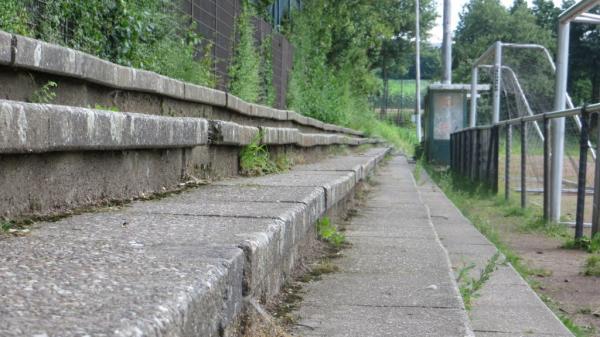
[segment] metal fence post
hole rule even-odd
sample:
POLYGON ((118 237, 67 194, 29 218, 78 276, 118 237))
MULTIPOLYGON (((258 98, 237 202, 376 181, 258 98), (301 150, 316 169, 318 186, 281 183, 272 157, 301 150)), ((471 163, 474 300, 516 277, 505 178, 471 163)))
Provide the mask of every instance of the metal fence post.
POLYGON ((583 227, 585 203, 586 185, 587 165, 589 129, 589 114, 584 106, 581 112, 581 122, 580 145, 580 150, 578 180, 577 199, 576 218, 575 239, 579 239, 583 237, 583 227))
POLYGON ((511 159, 512 137, 512 125, 509 123, 506 127, 506 131, 505 154, 505 200, 509 201, 510 197, 510 171, 511 159))
MULTIPOLYGON (((595 162, 594 185, 593 207, 592 222, 592 228, 591 235, 593 238, 595 234, 597 234, 600 229, 600 154, 600 134, 600 125, 596 124, 596 152, 597 154, 595 162)), ((597 113, 594 114, 596 120, 600 123, 600 119, 597 113)))
POLYGON ((520 132, 521 136, 521 207, 526 208, 527 201, 526 178, 526 162, 527 140, 527 134, 526 123, 522 119, 521 124, 521 128, 520 132))
POLYGON ((491 165, 491 169, 488 170, 491 178, 492 190, 495 195, 498 191, 499 169, 499 143, 500 137, 499 126, 496 125, 492 127, 491 134, 491 140, 493 144, 490 158, 487 159, 491 165))
POLYGON ((481 166, 482 162, 481 147, 481 131, 478 127, 478 129, 476 129, 474 133, 475 141, 475 154, 474 159, 475 163, 474 168, 473 180, 477 182, 477 183, 481 183, 481 166))
POLYGON ((544 145, 543 162, 543 219, 547 221, 550 219, 551 213, 550 207, 551 193, 551 176, 552 165, 551 154, 551 137, 552 139, 551 130, 551 122, 548 118, 544 117, 543 122, 544 145))

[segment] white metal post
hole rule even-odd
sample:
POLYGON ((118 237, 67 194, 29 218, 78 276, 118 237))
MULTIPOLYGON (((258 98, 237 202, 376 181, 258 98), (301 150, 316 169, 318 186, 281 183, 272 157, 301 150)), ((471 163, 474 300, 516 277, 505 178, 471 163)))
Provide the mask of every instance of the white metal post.
POLYGON ((478 89, 477 91, 478 81, 478 68, 479 67, 475 66, 472 68, 471 89, 470 114, 469 125, 471 127, 475 127, 477 122, 476 117, 477 101, 478 89))
POLYGON ((415 89, 416 103, 415 111, 416 119, 417 139, 420 143, 422 139, 421 114, 420 85, 420 21, 420 4, 419 0, 416 0, 415 3, 416 18, 415 37, 415 41, 416 45, 415 49, 416 55, 415 63, 416 75, 416 85, 415 89))
MULTIPOLYGON (((552 134, 551 138, 552 144, 552 155, 550 195, 550 221, 557 222, 560 220, 561 208, 564 144, 565 118, 561 117, 552 120, 552 134)), ((557 65, 556 75, 555 92, 554 111, 565 110, 566 104, 567 80, 568 74, 569 44, 570 26, 570 22, 563 22, 559 23, 558 40, 557 65)))
POLYGON ((493 107, 492 124, 496 124, 499 122, 500 110, 500 104, 501 82, 502 56, 502 43, 498 41, 495 44, 495 49, 494 53, 495 57, 494 60, 494 64, 493 91, 493 107))
POLYGON ((444 0, 443 30, 443 43, 442 52, 443 66, 442 83, 446 84, 450 84, 452 81, 452 41, 451 18, 451 0, 444 0))

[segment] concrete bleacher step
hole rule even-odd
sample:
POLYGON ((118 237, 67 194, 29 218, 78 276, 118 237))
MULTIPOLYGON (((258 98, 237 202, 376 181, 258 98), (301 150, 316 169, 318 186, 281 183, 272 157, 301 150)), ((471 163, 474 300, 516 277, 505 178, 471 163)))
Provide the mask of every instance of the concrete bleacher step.
POLYGON ((354 187, 371 173, 390 149, 374 148, 363 153, 331 158, 316 164, 300 165, 285 173, 255 178, 238 178, 199 188, 158 200, 137 202, 121 209, 78 215, 55 222, 34 224, 29 235, 22 237, 0 237, 0 336, 234 336, 242 322, 246 297, 267 301, 278 292, 302 254, 302 246, 314 233, 314 223, 350 198, 354 187))

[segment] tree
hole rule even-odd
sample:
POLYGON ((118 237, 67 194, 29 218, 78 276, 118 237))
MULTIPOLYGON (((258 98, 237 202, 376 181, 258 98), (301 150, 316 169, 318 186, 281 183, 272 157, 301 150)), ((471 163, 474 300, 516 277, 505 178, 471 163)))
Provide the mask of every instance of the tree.
MULTIPOLYGON (((346 0, 342 1, 320 0, 307 0, 303 2, 302 10, 295 15, 294 25, 289 29, 283 29, 288 33, 295 50, 294 64, 288 96, 290 105, 295 109, 305 114, 325 121, 359 126, 359 120, 368 112, 367 97, 378 89, 378 82, 372 73, 374 69, 380 67, 382 51, 386 54, 386 63, 393 59, 388 52, 396 50, 392 39, 411 40, 414 23, 414 1, 406 0, 346 0)), ((431 25, 435 17, 435 8, 432 0, 424 0, 422 3, 424 32, 431 25)))
POLYGON ((532 9, 533 13, 536 18, 536 23, 541 27, 549 31, 552 31, 554 36, 556 36, 556 29, 558 22, 558 17, 561 12, 561 10, 555 6, 552 0, 534 0, 532 9))
POLYGON ((470 77, 470 68, 473 62, 477 58, 490 46, 497 41, 520 43, 535 43, 544 45, 552 50, 554 46, 551 32, 539 26, 534 15, 526 6, 520 5, 518 1, 511 11, 501 5, 500 0, 471 0, 464 8, 460 16, 460 21, 457 28, 455 42, 455 61, 454 66, 456 70, 454 74, 455 80, 466 82, 470 77))

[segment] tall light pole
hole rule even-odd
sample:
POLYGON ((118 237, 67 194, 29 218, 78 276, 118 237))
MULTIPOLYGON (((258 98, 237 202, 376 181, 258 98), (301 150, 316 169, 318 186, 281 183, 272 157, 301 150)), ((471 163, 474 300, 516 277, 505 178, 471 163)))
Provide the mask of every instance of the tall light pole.
POLYGON ((452 42, 451 19, 451 0, 444 0, 443 17, 443 42, 442 51, 443 65, 442 84, 451 84, 452 80, 452 64, 451 66, 452 58, 452 42))
POLYGON ((421 78, 420 69, 420 4, 419 0, 416 0, 415 3, 416 20, 415 35, 415 44, 416 42, 415 51, 416 57, 415 62, 416 82, 415 91, 416 105, 415 109, 416 123, 416 127, 417 139, 420 143, 422 139, 421 118, 421 112, 420 89, 420 76, 421 78))

